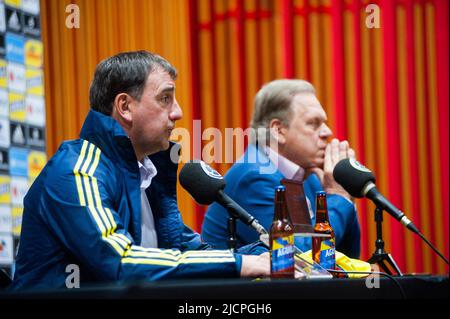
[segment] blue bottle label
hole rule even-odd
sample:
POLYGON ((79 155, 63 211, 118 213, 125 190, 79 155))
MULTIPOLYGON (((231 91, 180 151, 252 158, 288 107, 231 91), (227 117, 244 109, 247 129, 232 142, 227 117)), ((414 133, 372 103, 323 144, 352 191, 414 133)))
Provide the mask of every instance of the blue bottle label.
POLYGON ((335 245, 334 238, 330 239, 325 239, 321 241, 320 252, 320 265, 326 269, 334 269, 335 267, 335 245))
POLYGON ((277 272, 285 270, 294 267, 294 236, 289 236, 287 237, 283 237, 277 238, 273 240, 271 255, 271 268, 272 272, 277 272))

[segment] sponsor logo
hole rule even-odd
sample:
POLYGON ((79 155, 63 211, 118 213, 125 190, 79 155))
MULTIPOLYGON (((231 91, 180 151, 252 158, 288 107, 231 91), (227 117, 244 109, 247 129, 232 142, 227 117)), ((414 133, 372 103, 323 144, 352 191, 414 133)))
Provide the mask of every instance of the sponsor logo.
POLYGON ((318 239, 316 240, 321 240, 320 247, 319 262, 322 267, 326 269, 334 269, 335 267, 335 244, 334 239, 318 239))
POLYGON ((26 107, 26 112, 27 122, 32 125, 41 126, 41 127, 45 125, 45 102, 43 97, 35 96, 27 96, 25 101, 26 107))
POLYGON ((28 179, 23 177, 18 177, 12 176, 10 181, 11 201, 12 205, 23 207, 23 200, 29 188, 28 179))
POLYGON ((9 154, 7 149, 0 149, 0 173, 1 171, 5 172, 9 172, 9 154))
POLYGON ((38 16, 28 14, 24 14, 23 17, 23 23, 24 21, 23 27, 24 34, 35 37, 40 37, 41 33, 40 25, 40 21, 38 16))
POLYGON ((5 37, 3 33, 0 33, 0 55, 3 56, 6 54, 5 37))
POLYGON ((0 264, 5 265, 9 265, 13 263, 13 239, 11 234, 0 234, 0 264))
POLYGON ((354 168, 360 171, 365 172, 372 172, 363 165, 355 159, 351 158, 349 160, 350 165, 354 168))
POLYGON ((37 151, 30 151, 28 159, 28 163, 29 167, 28 169, 30 178, 34 178, 37 177, 45 166, 47 160, 46 153, 37 151))
POLYGON ((10 7, 20 8, 21 4, 21 0, 6 0, 3 2, 7 5, 12 6, 10 7))
POLYGON ((223 177, 215 170, 204 162, 202 161, 200 161, 201 166, 203 170, 206 174, 212 178, 219 179, 223 179, 223 177))
POLYGON ((4 3, 0 2, 0 32, 3 33, 6 31, 5 11, 4 3))
POLYGON ((10 193, 10 177, 6 175, 0 175, 0 203, 3 204, 10 204, 11 200, 10 193))
POLYGON ((3 147, 9 147, 10 145, 10 130, 9 128, 10 124, 8 119, 6 118, 0 118, 0 146, 3 147))
POLYGON ((13 92, 9 92, 10 117, 10 119, 15 121, 24 122, 26 118, 25 106, 24 95, 13 92))
POLYGON ((12 209, 12 231, 14 236, 20 236, 21 230, 22 221, 23 211, 23 207, 17 207, 13 206, 12 209))
POLYGON ((7 63, 5 60, 1 59, 0 60, 0 87, 2 88, 6 88, 7 86, 7 63))
POLYGON ((39 2, 39 0, 22 0, 22 9, 23 11, 34 15, 38 15, 40 11, 39 2))
POLYGON ((5 41, 6 43, 6 60, 11 61, 22 64, 24 63, 24 50, 25 44, 24 37, 10 33, 6 33, 5 41))
POLYGON ((24 93, 26 89, 25 67, 22 65, 14 63, 8 63, 7 70, 8 88, 13 91, 19 92, 20 93, 24 93))
POLYGON ((28 174, 28 150, 26 149, 13 147, 9 149, 10 170, 10 174, 12 175, 23 176, 27 176, 28 174))
POLYGON ((24 124, 11 122, 10 124, 11 134, 11 144, 18 146, 25 146, 26 144, 25 128, 24 124))
POLYGON ((26 79, 26 93, 28 94, 42 96, 44 95, 43 76, 43 71, 38 69, 33 69, 27 68, 26 71, 25 75, 26 79))
POLYGON ((15 8, 6 7, 5 9, 6 15, 6 26, 8 30, 20 33, 22 32, 22 25, 21 21, 22 19, 21 14, 19 10, 15 8))
POLYGON ((30 66, 38 68, 42 67, 43 63, 43 46, 41 41, 33 40, 28 40, 25 44, 25 65, 30 66))
POLYGON ((9 205, 0 205, 0 233, 11 233, 12 231, 12 222, 11 209, 9 205))
POLYGON ((8 117, 9 113, 9 102, 8 93, 6 90, 2 89, 0 89, 0 117, 8 117))
POLYGON ((30 125, 27 129, 27 144, 28 146, 43 149, 45 148, 45 132, 44 128, 35 127, 30 125))
POLYGON ((294 268, 294 235, 286 237, 275 238, 272 243, 271 260, 271 267, 272 271, 281 271, 285 269, 294 268))

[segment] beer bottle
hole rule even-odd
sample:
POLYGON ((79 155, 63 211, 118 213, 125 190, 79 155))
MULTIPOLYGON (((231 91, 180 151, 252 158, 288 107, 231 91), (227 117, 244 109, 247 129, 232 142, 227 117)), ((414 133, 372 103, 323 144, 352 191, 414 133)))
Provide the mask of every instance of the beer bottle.
POLYGON ((316 221, 314 229, 314 233, 319 234, 325 235, 329 235, 332 237, 313 237, 312 244, 312 255, 314 262, 319 264, 326 269, 335 269, 335 237, 334 232, 329 222, 328 212, 327 207, 327 199, 325 191, 316 192, 316 221))
POLYGON ((270 230, 270 248, 271 270, 271 278, 294 278, 294 231, 292 223, 290 219, 285 196, 285 187, 280 185, 275 188, 275 199, 274 218, 270 230))

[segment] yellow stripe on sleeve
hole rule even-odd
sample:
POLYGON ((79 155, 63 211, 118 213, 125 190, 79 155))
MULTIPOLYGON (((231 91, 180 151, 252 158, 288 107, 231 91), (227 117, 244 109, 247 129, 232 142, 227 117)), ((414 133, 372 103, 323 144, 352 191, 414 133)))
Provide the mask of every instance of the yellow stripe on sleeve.
POLYGON ((83 161, 88 143, 85 139, 83 143, 80 155, 79 156, 74 169, 73 171, 75 176, 76 184, 79 197, 81 206, 85 206, 86 204, 85 198, 84 196, 83 189, 79 172, 79 169, 83 161))
POLYGON ((178 264, 187 264, 210 263, 224 263, 235 262, 235 259, 230 257, 231 258, 214 258, 210 259, 206 258, 186 259, 181 260, 177 262, 174 262, 165 260, 161 260, 141 258, 123 258, 121 263, 142 264, 160 265, 167 266, 175 266, 178 264))
POLYGON ((110 245, 122 258, 122 263, 146 264, 175 267, 177 264, 198 263, 215 263, 236 262, 233 254, 229 251, 220 251, 216 250, 206 251, 189 251, 182 254, 179 250, 148 248, 132 245, 132 241, 123 234, 119 233, 115 233, 117 226, 112 213, 108 207, 103 207, 97 180, 94 174, 100 162, 101 150, 91 143, 84 141, 81 153, 74 169, 75 176, 78 177, 77 182, 77 187, 80 199, 81 206, 87 206, 101 232, 102 239, 110 245), (86 200, 84 196, 83 187, 86 194, 86 200), (85 157, 86 159, 83 165, 82 164, 85 157))

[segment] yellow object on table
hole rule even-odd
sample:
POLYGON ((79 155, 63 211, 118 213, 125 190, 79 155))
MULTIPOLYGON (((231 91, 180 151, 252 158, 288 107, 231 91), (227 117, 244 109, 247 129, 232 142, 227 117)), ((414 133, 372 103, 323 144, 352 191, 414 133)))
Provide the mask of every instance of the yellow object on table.
MULTIPOLYGON (((335 254, 336 265, 344 271, 367 272, 371 272, 372 270, 370 264, 364 261, 347 257, 347 256, 340 252, 336 251, 335 254)), ((309 251, 302 253, 300 257, 311 263, 313 262, 312 257, 312 253, 310 249, 309 251)), ((348 276, 350 278, 362 278, 370 275, 367 273, 361 274, 357 274, 349 273, 348 276)))

